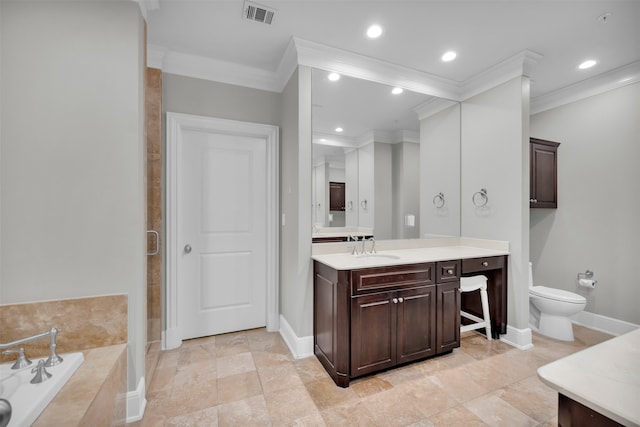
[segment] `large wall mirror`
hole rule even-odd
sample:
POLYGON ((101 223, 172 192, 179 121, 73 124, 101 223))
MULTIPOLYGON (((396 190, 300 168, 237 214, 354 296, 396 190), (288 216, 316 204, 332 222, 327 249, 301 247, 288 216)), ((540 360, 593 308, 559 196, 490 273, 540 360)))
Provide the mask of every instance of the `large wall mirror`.
POLYGON ((312 119, 313 165, 312 170, 313 236, 315 242, 352 235, 359 236, 373 235, 377 240, 453 236, 458 236, 460 232, 459 194, 460 182, 459 105, 452 102, 436 113, 425 115, 421 113, 428 106, 439 100, 431 96, 313 68, 312 73, 312 119))

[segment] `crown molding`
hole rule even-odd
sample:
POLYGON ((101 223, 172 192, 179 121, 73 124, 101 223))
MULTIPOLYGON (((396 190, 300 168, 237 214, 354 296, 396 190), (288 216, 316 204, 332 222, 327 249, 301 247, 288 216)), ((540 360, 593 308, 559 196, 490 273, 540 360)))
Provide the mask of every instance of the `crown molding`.
POLYGON ((513 56, 468 79, 463 83, 458 100, 462 101, 484 92, 499 85, 519 76, 526 76, 530 77, 532 70, 543 56, 529 50, 525 50, 513 56))
POLYGON ((396 86, 416 92, 443 98, 457 98, 459 88, 457 82, 434 75, 422 72, 363 55, 309 41, 295 37, 293 38, 298 56, 298 64, 321 69, 392 86, 396 86))
POLYGON ((414 110, 418 116, 419 121, 434 115, 452 106, 457 104, 459 102, 446 99, 438 98, 433 98, 428 100, 414 108, 414 110))
POLYGON ((531 99, 530 108, 530 114, 535 114, 570 103, 631 84, 640 82, 640 61, 636 61, 625 66, 592 77, 577 83, 531 99))
MULTIPOLYGON (((434 96, 434 99, 428 101, 414 109, 420 120, 442 111, 459 101, 465 100, 519 76, 530 76, 533 69, 542 58, 540 54, 525 50, 460 83, 369 57, 297 38, 292 36, 275 72, 240 65, 204 57, 171 51, 161 46, 149 44, 147 50, 147 66, 160 69, 164 72, 280 93, 284 88, 299 65, 303 65, 343 74, 434 96)), ((583 81, 531 99, 530 113, 534 114, 610 90, 640 81, 640 60, 583 81)), ((134 0, 149 10, 157 4, 157 0, 134 0)))

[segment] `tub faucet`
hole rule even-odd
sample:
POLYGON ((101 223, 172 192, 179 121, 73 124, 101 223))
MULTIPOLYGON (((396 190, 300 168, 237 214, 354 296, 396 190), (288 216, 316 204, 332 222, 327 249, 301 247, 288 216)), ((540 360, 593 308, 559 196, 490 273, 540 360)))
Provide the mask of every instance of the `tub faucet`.
POLYGON ((50 330, 25 338, 6 343, 0 343, 0 349, 8 349, 43 338, 50 337, 50 343, 49 345, 50 353, 49 357, 45 363, 45 366, 50 367, 62 363, 63 359, 57 354, 56 349, 57 346, 56 341, 57 334, 62 331, 54 326, 50 330))

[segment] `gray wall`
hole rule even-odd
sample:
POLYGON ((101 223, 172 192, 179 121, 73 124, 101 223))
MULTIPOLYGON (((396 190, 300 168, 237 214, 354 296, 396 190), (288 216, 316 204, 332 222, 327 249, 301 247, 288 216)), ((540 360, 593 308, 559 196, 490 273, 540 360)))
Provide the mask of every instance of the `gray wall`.
POLYGON ((529 130, 529 78, 519 77, 464 101, 461 106, 461 236, 508 241, 510 245, 508 289, 508 324, 519 329, 528 329, 528 306, 529 214, 528 200, 529 186, 528 164, 529 130), (472 195, 484 187, 488 194, 488 203, 482 208, 472 205, 472 195))
POLYGON ((281 222, 280 261, 280 289, 281 313, 298 337, 307 337, 313 335, 313 296, 311 254, 312 213, 311 162, 311 69, 301 65, 283 90, 282 115, 280 175, 281 201, 281 214, 285 221, 281 222))
POLYGON ((144 45, 143 22, 135 2, 18 2, 2 1, 1 5, 1 111, 1 181, 0 302, 4 304, 125 293, 129 299, 129 389, 133 390, 144 372, 144 353, 146 341, 146 269, 144 160, 144 45))
POLYGON ((531 261, 534 265, 534 283, 543 284, 580 293, 588 299, 586 311, 634 323, 640 325, 640 289, 637 264, 639 260, 640 225, 640 83, 631 85, 531 116, 531 136, 560 142, 558 153, 558 209, 531 209, 530 234, 531 261), (575 282, 576 274, 587 269, 593 270, 598 283, 595 289, 578 288, 575 282))
POLYGON ((257 123, 275 125, 280 125, 280 106, 282 95, 277 93, 188 77, 163 73, 163 112, 173 112, 257 123))

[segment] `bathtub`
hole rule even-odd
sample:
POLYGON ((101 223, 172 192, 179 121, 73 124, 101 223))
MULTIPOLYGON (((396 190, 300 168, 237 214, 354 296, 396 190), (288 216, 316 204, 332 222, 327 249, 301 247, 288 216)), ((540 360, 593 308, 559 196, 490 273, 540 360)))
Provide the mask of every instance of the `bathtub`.
POLYGON ((49 380, 36 384, 29 383, 35 374, 30 372, 37 364, 39 359, 33 359, 33 363, 28 367, 17 370, 11 370, 12 363, 0 364, 0 397, 9 401, 12 407, 12 414, 8 427, 19 427, 28 426, 32 424, 78 368, 84 360, 83 352, 62 354, 63 363, 46 369, 52 376, 49 380))

